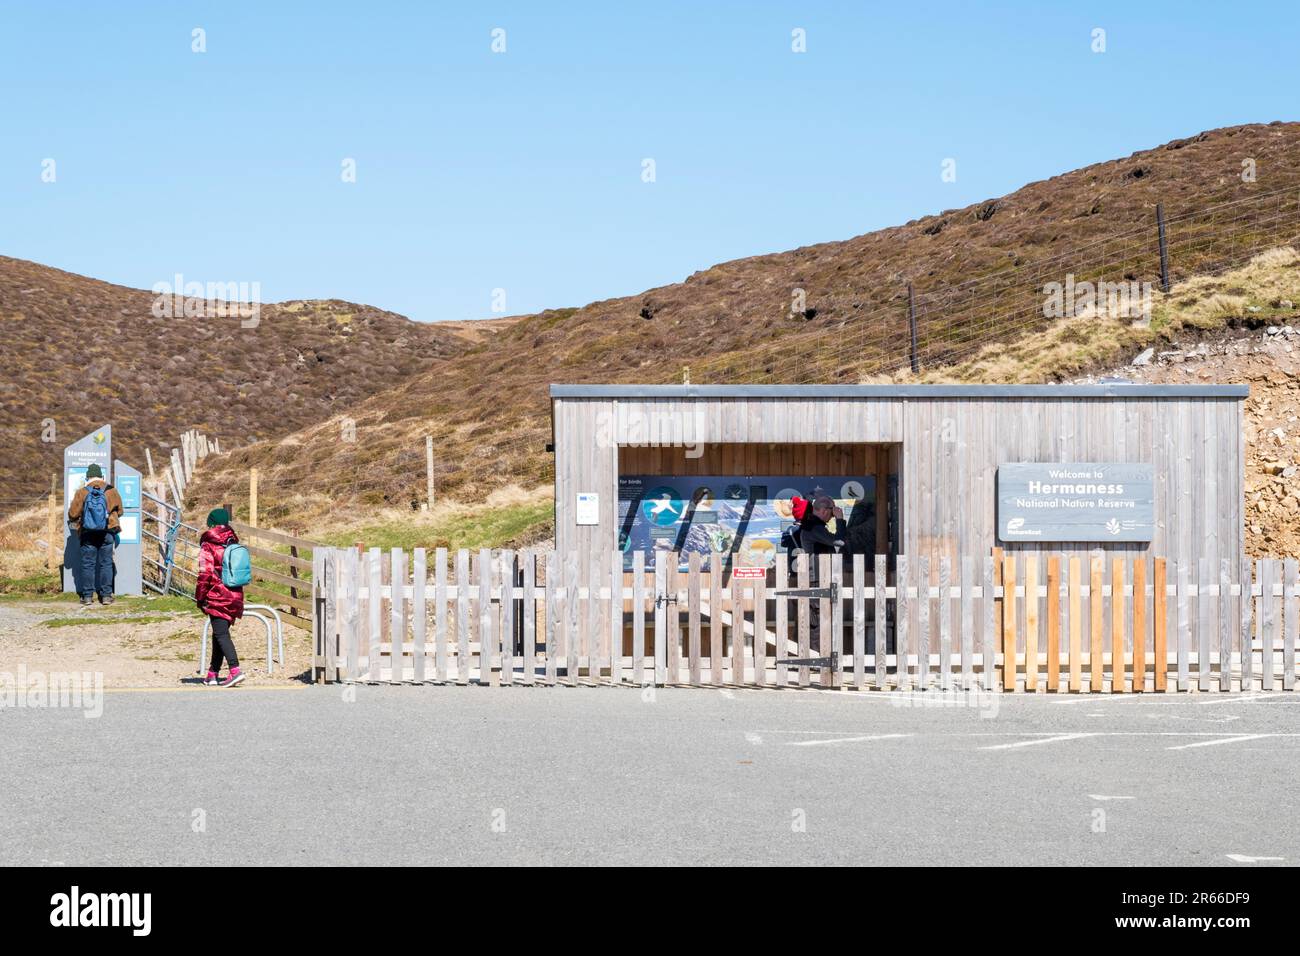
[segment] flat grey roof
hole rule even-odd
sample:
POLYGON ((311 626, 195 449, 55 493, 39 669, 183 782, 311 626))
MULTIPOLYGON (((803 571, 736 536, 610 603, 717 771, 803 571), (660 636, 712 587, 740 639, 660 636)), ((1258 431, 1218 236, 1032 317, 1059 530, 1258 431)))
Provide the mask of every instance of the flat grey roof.
POLYGON ((579 385, 551 384, 550 398, 822 398, 925 399, 960 398, 1021 398, 1040 399, 1063 398, 1246 398, 1250 392, 1248 385, 1160 385, 1125 383, 1105 383, 1090 385, 715 385, 579 385))

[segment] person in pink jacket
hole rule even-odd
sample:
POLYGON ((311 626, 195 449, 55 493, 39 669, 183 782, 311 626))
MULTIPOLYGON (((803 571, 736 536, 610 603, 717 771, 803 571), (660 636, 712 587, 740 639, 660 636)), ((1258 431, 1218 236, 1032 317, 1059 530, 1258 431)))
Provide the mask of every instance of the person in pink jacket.
POLYGON ((245 676, 240 669, 237 655, 230 633, 231 624, 242 616, 244 601, 242 587, 226 587, 222 580, 222 565, 225 549, 229 545, 239 541, 229 523, 231 519, 226 509, 218 508, 211 511, 207 518, 207 529, 200 538, 200 558, 195 598, 198 608, 209 617, 213 635, 213 656, 204 683, 209 686, 230 687, 242 681, 245 676), (223 681, 218 678, 223 658, 229 666, 228 677, 223 681))

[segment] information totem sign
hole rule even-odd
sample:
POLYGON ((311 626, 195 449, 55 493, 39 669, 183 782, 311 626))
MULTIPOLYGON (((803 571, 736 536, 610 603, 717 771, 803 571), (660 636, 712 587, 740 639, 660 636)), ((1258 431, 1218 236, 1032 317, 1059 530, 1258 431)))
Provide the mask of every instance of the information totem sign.
POLYGON ((142 477, 140 472, 120 460, 115 460, 112 481, 122 500, 123 506, 120 537, 114 555, 115 573, 114 588, 116 594, 142 595, 142 477))
POLYGON ((107 479, 111 480, 111 454, 112 434, 111 425, 106 424, 66 447, 64 453, 63 482, 63 514, 65 525, 65 543, 63 555, 63 592, 77 593, 77 577, 80 573, 80 553, 78 536, 71 528, 67 518, 68 509, 75 494, 85 484, 87 470, 92 463, 98 465, 107 479))

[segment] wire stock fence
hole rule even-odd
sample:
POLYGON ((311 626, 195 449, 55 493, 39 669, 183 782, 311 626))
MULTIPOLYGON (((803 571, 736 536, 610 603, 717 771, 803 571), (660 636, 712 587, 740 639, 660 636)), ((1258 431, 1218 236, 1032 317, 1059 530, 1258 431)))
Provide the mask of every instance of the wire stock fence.
MULTIPOLYGON (((1043 259, 989 268, 960 282, 928 290, 916 282, 911 291, 916 343, 910 321, 908 285, 901 284, 888 305, 852 319, 849 329, 807 334, 800 348, 818 357, 816 363, 799 367, 783 360, 791 348, 786 336, 691 365, 692 378, 701 381, 740 382, 776 381, 806 383, 821 380, 840 381, 955 363, 973 357, 988 345, 1047 328, 1054 320, 1045 312, 1046 287, 1072 276, 1076 282, 1150 283, 1153 289, 1161 288, 1163 277, 1173 284, 1197 274, 1213 274, 1242 265, 1261 252, 1300 241, 1300 188, 1290 187, 1179 211, 1164 217, 1165 245, 1163 256, 1155 210, 1149 224, 1089 242, 1043 259), (1162 277, 1162 257, 1168 266, 1162 277)), ((818 290, 809 290, 812 303, 818 290)))

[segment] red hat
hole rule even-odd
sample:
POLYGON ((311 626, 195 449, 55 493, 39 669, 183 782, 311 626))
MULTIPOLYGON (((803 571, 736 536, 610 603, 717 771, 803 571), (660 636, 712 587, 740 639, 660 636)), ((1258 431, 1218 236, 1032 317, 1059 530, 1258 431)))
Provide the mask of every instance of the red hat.
POLYGON ((792 515, 796 520, 801 521, 804 519, 809 503, 807 500, 799 496, 793 496, 791 506, 792 515))

